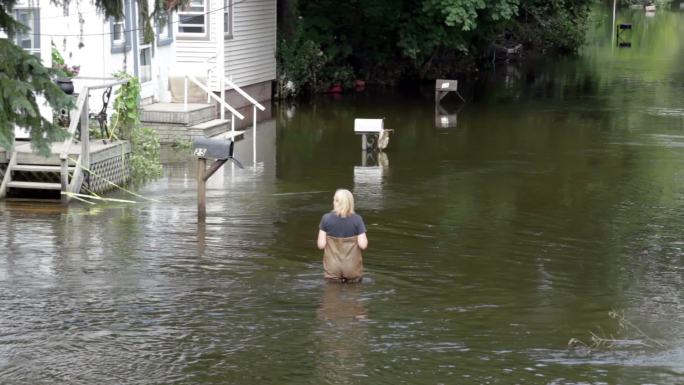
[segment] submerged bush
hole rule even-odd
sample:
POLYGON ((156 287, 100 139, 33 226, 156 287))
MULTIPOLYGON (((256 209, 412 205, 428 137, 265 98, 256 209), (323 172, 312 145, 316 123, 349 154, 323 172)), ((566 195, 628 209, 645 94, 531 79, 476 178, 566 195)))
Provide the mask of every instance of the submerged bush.
POLYGON ((161 177, 162 169, 160 158, 160 142, 156 131, 150 128, 142 127, 139 120, 138 107, 140 96, 140 84, 137 78, 123 72, 119 72, 114 75, 120 79, 127 79, 128 83, 121 86, 117 92, 114 102, 114 113, 112 119, 112 131, 114 136, 120 139, 129 140, 131 144, 131 156, 130 160, 132 179, 135 184, 161 177))

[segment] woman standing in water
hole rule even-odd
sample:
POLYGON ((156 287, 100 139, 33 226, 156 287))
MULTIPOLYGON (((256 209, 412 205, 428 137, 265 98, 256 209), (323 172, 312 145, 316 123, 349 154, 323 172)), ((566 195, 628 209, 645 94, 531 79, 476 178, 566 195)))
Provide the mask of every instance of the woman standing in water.
POLYGON ((329 280, 339 282, 360 282, 363 274, 363 265, 361 251, 366 249, 368 245, 365 225, 361 216, 354 212, 354 201, 352 193, 345 189, 338 189, 335 193, 333 201, 333 211, 324 215, 320 221, 317 243, 319 249, 324 250, 323 264, 324 270, 324 277, 329 280))

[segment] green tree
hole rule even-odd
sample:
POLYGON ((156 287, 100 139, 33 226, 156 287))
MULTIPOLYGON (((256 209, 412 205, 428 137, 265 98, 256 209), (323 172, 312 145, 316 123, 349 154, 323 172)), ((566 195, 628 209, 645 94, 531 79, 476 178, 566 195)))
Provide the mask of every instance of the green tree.
MULTIPOLYGON (((8 35, 8 39, 0 39, 0 101, 0 147, 9 148, 13 142, 14 126, 24 127, 29 130, 33 149, 45 155, 49 153, 50 143, 67 137, 67 132, 61 127, 45 119, 40 115, 35 95, 42 94, 51 108, 55 110, 73 107, 73 101, 51 80, 58 72, 44 66, 40 59, 30 54, 14 44, 13 39, 19 32, 28 32, 28 28, 15 20, 12 14, 17 0, 0 0, 0 29, 8 35)), ((150 17, 147 0, 137 0, 140 16, 144 21, 145 40, 150 43, 154 38, 150 20, 170 10, 174 10, 184 5, 188 0, 154 0, 154 8, 150 17)), ((95 0, 94 4, 107 18, 112 17, 120 20, 123 16, 123 0, 95 0)))
MULTIPOLYGON (((416 79, 450 75, 468 69, 484 59, 493 43, 509 46, 520 44, 531 50, 566 52, 576 50, 582 42, 590 5, 594 0, 359 0, 342 2, 334 0, 297 1, 296 12, 282 12, 281 17, 289 17, 295 20, 280 20, 278 24, 286 26, 290 32, 283 35, 287 38, 282 47, 307 47, 307 51, 320 51, 325 60, 315 77, 324 83, 342 68, 352 67, 356 76, 376 82, 390 82, 403 78, 416 79)), ((299 62, 293 67, 312 68, 304 63, 305 57, 295 52, 291 57, 299 62)), ((287 57, 281 57, 279 65, 290 68, 287 57)), ((292 0, 288 0, 288 9, 295 7, 292 0)))

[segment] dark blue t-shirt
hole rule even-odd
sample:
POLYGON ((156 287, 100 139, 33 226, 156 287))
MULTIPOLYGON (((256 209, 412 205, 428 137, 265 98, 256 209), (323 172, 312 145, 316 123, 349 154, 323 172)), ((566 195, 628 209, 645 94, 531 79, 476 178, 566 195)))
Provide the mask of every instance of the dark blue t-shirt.
POLYGON ((323 216, 320 223, 319 228, 331 236, 341 238, 356 236, 366 232, 366 228, 361 216, 357 214, 353 214, 345 218, 339 216, 333 212, 331 212, 324 215, 323 216))

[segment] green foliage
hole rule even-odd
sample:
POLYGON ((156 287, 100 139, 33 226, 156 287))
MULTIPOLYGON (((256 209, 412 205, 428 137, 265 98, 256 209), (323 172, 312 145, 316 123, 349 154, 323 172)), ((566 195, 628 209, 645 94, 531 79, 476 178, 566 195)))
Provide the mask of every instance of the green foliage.
MULTIPOLYGON (((582 43, 589 7, 595 0, 418 0, 356 0, 348 3, 331 0, 319 0, 315 2, 298 2, 298 15, 294 14, 297 33, 285 35, 293 37, 279 44, 279 77, 299 80, 297 86, 312 92, 327 88, 329 82, 343 74, 378 83, 392 82, 401 78, 431 78, 466 71, 479 60, 483 60, 493 43, 509 46, 523 44, 527 50, 572 52, 582 43), (290 76, 294 73, 307 75, 303 77, 290 76)), ((290 20, 281 20, 280 25, 291 25, 290 20)))
POLYGON ((44 95, 50 106, 53 110, 70 109, 74 107, 74 101, 67 95, 52 81, 53 71, 43 66, 38 58, 28 53, 14 44, 8 39, 0 39, 0 97, 0 146, 10 149, 14 136, 14 125, 30 128, 30 136, 33 149, 44 155, 49 155, 51 142, 63 140, 68 137, 66 130, 41 116, 35 97, 34 92, 44 95))
POLYGON ((324 74, 326 80, 326 84, 339 84, 346 88, 351 88, 353 85, 354 76, 354 72, 352 67, 348 65, 342 65, 340 66, 336 66, 329 68, 328 72, 324 74))
POLYGON ((535 47, 541 51, 552 51, 567 52, 574 51, 583 43, 589 14, 590 1, 553 0, 549 1, 543 0, 528 1, 523 2, 522 11, 522 17, 528 21, 524 23, 518 23, 515 27, 516 32, 527 45, 535 47))
POLYGON ((185 152, 186 151, 191 149, 193 144, 191 140, 179 137, 176 137, 171 145, 172 148, 176 150, 185 152))
POLYGON ((127 140, 132 138, 132 132, 140 123, 138 112, 138 105, 141 89, 139 80, 122 71, 113 74, 118 79, 127 79, 129 82, 121 86, 117 91, 113 106, 114 110, 112 118, 112 131, 115 136, 127 140))
POLYGON ((320 82, 319 73, 326 60, 318 45, 311 40, 306 39, 299 33, 290 41, 281 40, 278 44, 277 54, 278 72, 278 96, 282 98, 288 98, 320 88, 320 82))
POLYGON ((118 72, 113 75, 119 79, 125 79, 129 81, 118 89, 114 103, 114 113, 112 117, 112 134, 121 139, 130 140, 132 148, 131 161, 132 178, 134 182, 143 182, 160 176, 162 171, 160 160, 160 143, 158 135, 153 129, 141 127, 139 117, 138 109, 141 87, 138 79, 123 72, 118 72))
POLYGON ((162 167, 160 161, 160 142, 157 133, 151 128, 138 126, 133 130, 131 139, 132 151, 130 160, 131 164, 132 176, 133 181, 139 183, 157 178, 162 175, 162 167))

